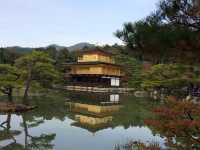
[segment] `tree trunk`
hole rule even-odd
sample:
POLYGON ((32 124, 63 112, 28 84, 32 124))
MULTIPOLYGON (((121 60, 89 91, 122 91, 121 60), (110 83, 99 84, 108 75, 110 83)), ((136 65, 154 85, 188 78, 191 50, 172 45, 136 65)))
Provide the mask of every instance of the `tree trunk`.
POLYGON ((26 149, 28 145, 28 129, 26 121, 25 116, 22 115, 23 123, 24 130, 25 138, 25 143, 24 144, 26 149))
POLYGON ((8 91, 8 100, 11 104, 13 101, 13 95, 12 92, 13 94, 13 89, 11 88, 9 88, 8 91))
POLYGON ((9 113, 7 117, 7 130, 10 130, 11 126, 10 122, 11 124, 11 114, 9 113))
POLYGON ((30 72, 32 72, 30 69, 28 76, 25 87, 25 90, 23 98, 23 103, 28 105, 28 103, 27 99, 30 86, 32 78, 32 73, 30 72))

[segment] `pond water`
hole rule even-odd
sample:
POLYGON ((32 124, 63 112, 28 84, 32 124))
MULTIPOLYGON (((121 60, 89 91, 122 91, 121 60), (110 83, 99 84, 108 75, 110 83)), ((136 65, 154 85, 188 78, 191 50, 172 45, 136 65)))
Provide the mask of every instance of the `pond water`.
POLYGON ((110 94, 78 93, 69 93, 63 94, 59 93, 55 94, 52 93, 47 96, 35 97, 31 97, 30 101, 34 105, 40 106, 36 109, 27 113, 17 114, 0 114, 0 123, 7 121, 0 129, 0 149, 5 150, 37 149, 70 150, 114 150, 116 144, 122 144, 128 142, 128 140, 139 140, 143 142, 150 142, 152 141, 160 143, 160 145, 164 145, 164 139, 158 135, 143 123, 145 119, 153 117, 151 109, 159 105, 159 102, 145 98, 137 98, 133 96, 110 94))

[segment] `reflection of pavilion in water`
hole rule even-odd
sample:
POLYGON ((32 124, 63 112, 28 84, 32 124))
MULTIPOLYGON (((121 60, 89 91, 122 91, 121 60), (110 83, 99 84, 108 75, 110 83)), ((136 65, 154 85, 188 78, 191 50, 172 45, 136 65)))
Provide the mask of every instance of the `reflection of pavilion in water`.
POLYGON ((72 112, 73 116, 72 119, 76 121, 70 125, 78 127, 85 129, 86 129, 91 132, 94 133, 100 130, 110 127, 113 119, 113 115, 119 111, 122 106, 120 103, 119 99, 119 95, 112 94, 108 95, 96 95, 84 94, 80 93, 71 97, 71 101, 66 103, 70 112, 72 112), (78 97, 82 99, 77 100, 78 97))

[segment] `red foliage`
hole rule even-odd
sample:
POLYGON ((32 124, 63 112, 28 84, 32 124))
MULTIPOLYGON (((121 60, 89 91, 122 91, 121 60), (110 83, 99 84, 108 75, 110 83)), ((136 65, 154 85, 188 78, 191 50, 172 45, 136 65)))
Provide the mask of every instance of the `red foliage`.
POLYGON ((175 138, 177 140, 181 138, 183 148, 184 148, 184 143, 188 143, 190 147, 191 145, 194 146, 200 145, 200 104, 194 104, 193 102, 184 100, 180 101, 181 100, 176 100, 173 98, 169 98, 164 106, 161 106, 153 110, 157 118, 153 119, 145 120, 145 124, 149 125, 156 128, 155 129, 161 134, 168 138, 168 142, 173 140, 171 139, 175 138))

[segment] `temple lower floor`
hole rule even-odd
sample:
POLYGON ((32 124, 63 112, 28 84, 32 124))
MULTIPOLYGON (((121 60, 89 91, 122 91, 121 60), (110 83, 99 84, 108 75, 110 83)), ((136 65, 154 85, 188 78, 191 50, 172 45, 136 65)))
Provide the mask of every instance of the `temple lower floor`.
POLYGON ((93 86, 100 87, 112 87, 114 86, 119 87, 120 85, 120 79, 119 77, 115 77, 101 76, 70 76, 68 79, 69 84, 72 85, 88 86, 93 87, 93 86))

